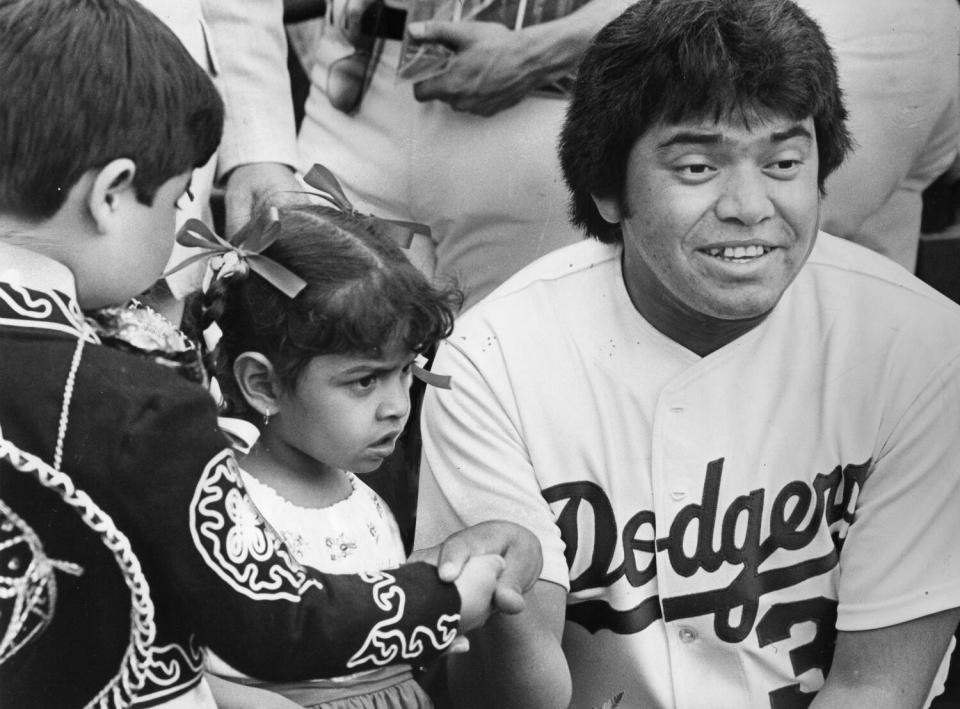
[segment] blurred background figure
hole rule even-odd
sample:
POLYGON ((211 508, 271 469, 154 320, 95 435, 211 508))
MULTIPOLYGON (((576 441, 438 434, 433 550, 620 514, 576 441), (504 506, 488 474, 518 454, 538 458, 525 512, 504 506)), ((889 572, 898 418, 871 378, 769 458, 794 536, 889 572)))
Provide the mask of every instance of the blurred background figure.
MULTIPOLYGON (((337 174, 359 209, 390 217, 425 222, 433 229, 432 242, 416 244, 412 257, 422 269, 441 278, 453 278, 464 291, 467 308, 528 262, 556 248, 582 238, 567 221, 567 194, 560 178, 554 147, 567 102, 562 90, 554 88, 573 73, 584 48, 597 29, 627 6, 626 0, 556 2, 561 18, 511 31, 499 22, 430 23, 422 28, 421 39, 440 42, 454 51, 444 73, 416 84, 396 78, 405 21, 404 10, 360 0, 336 0, 328 5, 321 24, 294 26, 295 46, 310 82, 299 137, 300 163, 303 168, 320 161, 337 174), (374 7, 359 35, 345 25, 345 16, 363 15, 363 4, 374 7), (367 59, 358 64, 358 53, 367 59)), ((310 14, 310 3, 287 2, 289 19, 300 19, 310 14)))
MULTIPOLYGON (((458 278, 471 305, 529 260, 581 236, 566 225, 565 195, 559 186, 553 155, 557 121, 567 102, 539 91, 545 78, 571 71, 579 58, 582 38, 615 11, 607 0, 595 0, 563 20, 510 32, 492 22, 434 24, 421 36, 441 42, 456 52, 445 74, 411 86, 394 78, 400 42, 379 38, 360 81, 370 84, 345 111, 334 106, 328 97, 339 68, 354 51, 330 13, 353 11, 360 0, 332 4, 325 21, 289 25, 292 39, 309 87, 300 135, 301 163, 323 160, 346 177, 348 189, 372 208, 430 222, 436 231, 424 262, 439 275, 458 278), (534 56, 517 52, 517 42, 541 48, 534 56)), ((956 0, 850 0, 841 4, 825 0, 800 0, 800 4, 821 24, 836 53, 857 150, 828 184, 823 216, 823 229, 877 250, 916 272, 924 191, 955 164, 958 173, 941 179, 955 183, 960 167, 957 158, 960 135, 958 48, 959 9, 956 0)), ((318 15, 323 4, 314 0, 287 0, 288 19, 295 21, 318 15)), ((396 21, 404 15, 390 8, 382 21, 366 26, 380 36, 399 36, 396 21)))
POLYGON ((910 271, 916 270, 921 227, 922 193, 954 165, 960 144, 958 52, 960 45, 960 5, 954 0, 797 0, 820 23, 837 56, 840 80, 849 113, 849 125, 856 144, 853 154, 827 182, 821 228, 861 244, 892 258, 910 271))
MULTIPOLYGON (((292 100, 283 62, 286 51, 286 38, 282 28, 282 6, 255 0, 139 0, 171 28, 197 63, 214 79, 226 106, 224 137, 219 149, 204 167, 194 171, 190 191, 193 199, 181 201, 178 223, 197 217, 210 225, 222 220, 223 193, 211 201, 215 184, 233 184, 228 206, 234 218, 227 230, 232 233, 251 216, 257 204, 290 190, 301 189, 293 171, 297 158, 292 100), (250 172, 256 175, 255 183, 247 179, 250 172)), ((199 286, 200 268, 182 270, 158 283, 145 299, 174 322, 179 320, 183 298, 199 286)), ((170 264, 181 263, 189 253, 186 247, 176 245, 170 264)))
MULTIPOLYGON (((455 53, 446 73, 415 85, 395 79, 405 14, 390 3, 351 40, 369 49, 355 101, 336 109, 327 95, 356 50, 345 37, 340 16, 370 0, 300 0, 142 0, 173 28, 192 54, 215 78, 228 106, 225 140, 219 157, 194 177, 195 215, 210 218, 207 195, 215 176, 226 189, 225 229, 229 234, 249 217, 254 206, 299 188, 292 169, 321 161, 340 174, 360 208, 428 222, 434 229, 434 242, 418 245, 415 258, 425 271, 456 277, 466 292, 466 305, 472 304, 526 262, 581 237, 566 221, 566 194, 559 182, 553 147, 566 100, 541 88, 573 72, 582 48, 595 29, 626 4, 621 0, 593 0, 560 20, 511 31, 494 22, 433 24, 422 36, 450 46, 455 53), (291 23, 325 15, 319 22, 288 24, 296 50, 290 65, 302 81, 294 83, 294 105, 286 79, 284 19, 291 23), (303 122, 298 153, 293 112, 298 109, 303 122)), ((828 182, 823 218, 825 230, 869 246, 924 277, 923 264, 917 265, 923 194, 937 179, 943 218, 934 230, 949 225, 960 166, 958 159, 958 4, 953 0, 799 0, 821 24, 836 53, 857 148, 850 161, 828 182)), ((937 241, 936 252, 960 257, 960 251, 937 241)), ((943 281, 943 259, 928 259, 940 268, 936 278, 943 281)), ((177 296, 192 284, 172 284, 177 296)))

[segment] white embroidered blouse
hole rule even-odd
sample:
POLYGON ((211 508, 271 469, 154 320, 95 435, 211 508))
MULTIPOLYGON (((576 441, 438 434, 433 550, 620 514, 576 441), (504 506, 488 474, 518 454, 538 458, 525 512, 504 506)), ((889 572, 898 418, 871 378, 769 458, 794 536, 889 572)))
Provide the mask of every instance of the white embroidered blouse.
POLYGON ((264 517, 284 540, 299 562, 329 573, 352 573, 396 567, 405 561, 403 544, 395 517, 381 497, 353 473, 347 473, 353 490, 348 497, 325 508, 305 508, 288 501, 273 489, 245 471, 241 471, 244 483, 250 496, 264 517))

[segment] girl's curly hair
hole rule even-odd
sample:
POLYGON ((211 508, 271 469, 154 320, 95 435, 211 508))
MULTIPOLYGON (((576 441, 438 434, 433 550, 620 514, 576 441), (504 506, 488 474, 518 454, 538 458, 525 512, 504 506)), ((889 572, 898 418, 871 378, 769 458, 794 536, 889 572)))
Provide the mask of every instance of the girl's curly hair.
POLYGON ((262 253, 301 277, 308 285, 292 300, 255 273, 214 280, 205 294, 198 294, 188 301, 185 328, 195 335, 215 321, 222 331, 222 338, 207 359, 223 393, 229 414, 248 417, 252 415, 232 376, 234 361, 242 352, 260 352, 272 362, 283 386, 292 388, 312 357, 325 354, 354 354, 376 357, 396 344, 415 352, 425 352, 451 333, 455 314, 463 298, 456 288, 433 286, 390 238, 377 233, 366 219, 322 205, 306 204, 279 209, 280 227, 279 237, 262 253))

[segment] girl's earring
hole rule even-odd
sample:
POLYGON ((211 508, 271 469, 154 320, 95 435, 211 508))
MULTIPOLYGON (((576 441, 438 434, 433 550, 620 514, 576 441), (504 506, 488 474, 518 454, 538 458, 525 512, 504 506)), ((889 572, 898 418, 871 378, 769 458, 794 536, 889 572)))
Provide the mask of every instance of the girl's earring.
POLYGON ((263 417, 263 424, 265 427, 269 425, 269 421, 272 414, 270 410, 268 410, 264 412, 263 417))

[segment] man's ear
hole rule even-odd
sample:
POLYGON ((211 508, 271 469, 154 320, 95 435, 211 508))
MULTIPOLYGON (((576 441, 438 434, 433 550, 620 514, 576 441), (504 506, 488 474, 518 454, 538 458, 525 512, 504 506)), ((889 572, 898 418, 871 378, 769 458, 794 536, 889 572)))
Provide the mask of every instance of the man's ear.
POLYGON ((612 197, 601 197, 591 193, 591 196, 599 213, 604 220, 612 224, 617 224, 622 221, 623 215, 620 206, 619 199, 612 197))
POLYGON ((87 205, 99 233, 107 233, 117 221, 123 198, 129 198, 135 189, 133 183, 136 167, 135 163, 127 158, 118 158, 96 171, 87 199, 87 205))
POLYGON ((281 391, 280 382, 272 363, 260 352, 244 352, 235 359, 233 366, 233 373, 239 388, 247 403, 260 414, 268 416, 276 414, 279 408, 279 398, 281 391))

